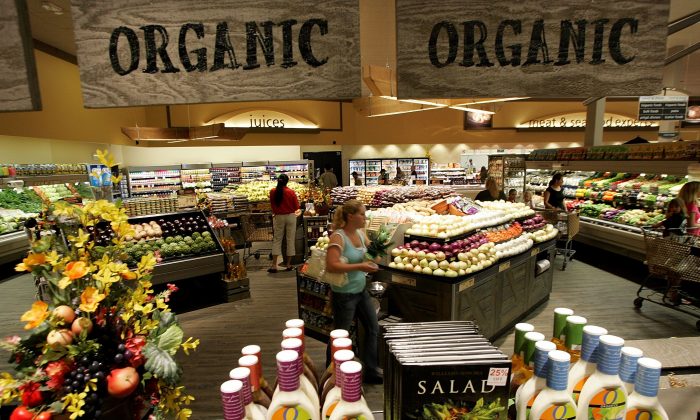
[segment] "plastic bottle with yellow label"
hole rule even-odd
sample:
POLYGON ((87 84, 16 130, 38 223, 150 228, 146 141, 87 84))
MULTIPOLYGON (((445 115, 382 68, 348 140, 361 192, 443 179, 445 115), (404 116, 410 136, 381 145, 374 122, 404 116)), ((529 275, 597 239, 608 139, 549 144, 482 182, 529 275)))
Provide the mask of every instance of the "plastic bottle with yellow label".
POLYGON ((609 332, 604 328, 591 325, 586 325, 583 330, 582 346, 580 358, 573 366, 570 370, 567 389, 572 395, 575 402, 578 402, 578 398, 585 383, 591 375, 595 372, 600 336, 606 335, 609 332))
POLYGON ((611 335, 602 335, 600 339, 596 371, 588 378, 579 395, 576 420, 624 420, 626 412, 627 391, 619 375, 619 370, 621 359, 621 350, 624 345, 624 339, 611 335))
POLYGON ((659 379, 662 366, 660 362, 654 359, 641 357, 638 361, 637 373, 636 374, 634 391, 629 396, 627 403, 627 411, 625 419, 630 420, 648 419, 649 420, 668 420, 669 418, 666 412, 660 403, 657 397, 658 393, 659 379))
POLYGON ((548 353, 548 358, 547 377, 546 386, 537 396, 533 404, 528 418, 538 420, 574 420, 576 417, 576 406, 571 394, 567 390, 567 384, 571 355, 565 351, 555 350, 548 353))

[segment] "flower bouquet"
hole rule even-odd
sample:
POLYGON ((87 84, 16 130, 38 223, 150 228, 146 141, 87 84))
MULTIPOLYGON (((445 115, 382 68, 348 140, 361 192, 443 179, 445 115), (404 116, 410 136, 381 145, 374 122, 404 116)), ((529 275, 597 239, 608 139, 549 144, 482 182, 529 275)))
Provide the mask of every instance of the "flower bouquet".
POLYGON ((41 296, 21 318, 29 335, 5 339, 0 346, 11 353, 10 361, 15 367, 14 374, 0 372, 0 405, 21 402, 10 419, 139 418, 144 409, 152 410, 151 419, 171 418, 188 419, 192 412, 187 407, 194 398, 186 394, 179 384, 182 372, 174 357, 180 349, 187 354, 198 346, 200 341, 183 337, 183 331, 167 303, 171 294, 178 289, 173 284, 157 295, 152 289, 152 272, 157 261, 153 253, 146 254, 133 266, 127 266, 122 250, 125 237, 134 235, 126 213, 117 205, 102 200, 88 203, 82 208, 60 201, 46 207, 27 257, 16 267, 17 271, 31 272, 42 284, 41 296), (111 406, 126 407, 129 414, 107 414, 111 406), (106 243, 104 231, 111 232, 106 243))

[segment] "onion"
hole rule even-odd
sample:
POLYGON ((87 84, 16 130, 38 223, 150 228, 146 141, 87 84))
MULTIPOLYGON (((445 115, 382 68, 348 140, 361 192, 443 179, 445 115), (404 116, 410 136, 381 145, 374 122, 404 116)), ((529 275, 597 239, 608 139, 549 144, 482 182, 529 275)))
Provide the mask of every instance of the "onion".
POLYGON ((445 257, 448 260, 452 258, 453 256, 453 252, 447 251, 445 253, 444 251, 445 257))
POLYGON ((412 249, 412 247, 410 243, 405 243, 403 247, 407 249, 412 249))
POLYGON ((415 249, 415 248, 419 247, 420 243, 419 241, 415 240, 411 241, 410 244, 411 248, 415 249))
POLYGON ((451 244, 444 244, 443 246, 442 244, 441 250, 444 252, 451 252, 452 250, 453 249, 451 244))
POLYGON ((419 243, 420 247, 424 250, 428 249, 430 244, 427 242, 424 241, 419 243))
POLYGON ((437 243, 432 243, 429 247, 428 249, 432 252, 436 252, 440 250, 441 250, 441 245, 437 243))

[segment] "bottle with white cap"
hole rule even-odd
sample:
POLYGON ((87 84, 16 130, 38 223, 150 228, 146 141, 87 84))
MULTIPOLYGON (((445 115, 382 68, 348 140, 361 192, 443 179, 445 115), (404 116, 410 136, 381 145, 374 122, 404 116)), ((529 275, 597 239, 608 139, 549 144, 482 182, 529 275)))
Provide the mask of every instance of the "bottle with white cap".
POLYGON ((266 418, 268 420, 291 418, 298 420, 319 420, 319 411, 318 406, 314 406, 307 396, 300 388, 300 380, 301 372, 300 367, 301 359, 298 352, 291 350, 283 350, 276 354, 279 388, 273 397, 266 418))
POLYGON ((256 345, 249 345, 244 347, 241 351, 243 356, 250 355, 254 356, 258 358, 258 363, 256 367, 257 372, 259 381, 259 386, 262 391, 271 399, 273 395, 273 390, 269 383, 266 379, 263 373, 262 366, 261 350, 260 346, 256 345))
POLYGON ((229 380, 220 385, 220 390, 222 401, 222 405, 224 416, 224 420, 244 420, 245 416, 245 410, 243 405, 241 393, 244 384, 237 380, 229 380))
POLYGON ((341 364, 340 368, 341 372, 342 380, 341 400, 336 406, 329 419, 334 420, 356 419, 361 420, 374 420, 374 416, 369 408, 362 398, 362 390, 361 386, 362 380, 362 368, 361 364, 355 361, 348 361, 341 364))
POLYGON ((627 413, 625 419, 630 420, 646 419, 653 420, 668 420, 669 418, 666 412, 658 400, 658 395, 659 379, 662 366, 659 361, 651 358, 643 357, 637 360, 638 365, 635 382, 634 392, 629 397, 627 403, 627 413))
POLYGON ((519 323, 515 325, 515 337, 513 354, 511 357, 512 364, 511 385, 511 390, 516 390, 519 386, 527 381, 531 375, 531 373, 525 365, 524 362, 525 336, 526 333, 534 331, 534 325, 527 323, 519 323))
MULTIPOLYGON (((352 350, 352 341, 348 338, 340 338, 333 340, 332 349, 333 358, 330 365, 334 367, 335 371, 328 379, 321 390, 320 399, 322 406, 327 398, 327 394, 339 384, 335 384, 338 380, 338 374, 339 370, 335 366, 335 355, 338 351, 343 350, 352 350)), ((354 352, 353 355, 354 358, 354 352)))
POLYGON ((536 346, 536 343, 540 341, 545 340, 544 334, 537 332, 533 331, 525 334, 524 355, 524 364, 529 367, 529 369, 534 371, 534 358, 536 346))
MULTIPOLYGON (((336 370, 334 383, 334 387, 327 394, 324 402, 321 414, 321 419, 328 419, 334 410, 341 398, 342 388, 342 372, 340 368, 342 364, 353 360, 355 354, 350 350, 340 350, 334 353, 334 365, 336 370)), ((366 403, 363 396, 362 401, 366 403)))
POLYGON ((303 363, 307 366, 309 371, 313 374, 315 383, 320 384, 319 380, 320 376, 320 372, 318 372, 313 361, 309 355, 305 351, 305 321, 301 319, 290 319, 285 322, 285 329, 297 328, 301 330, 301 335, 294 337, 288 337, 283 334, 284 338, 298 338, 302 340, 304 346, 303 363))
POLYGON ((573 364, 577 362, 580 358, 582 343, 583 329, 587 322, 587 319, 583 317, 575 315, 571 315, 566 318, 565 337, 565 346, 566 350, 571 356, 571 363, 573 364))
POLYGON ((621 359, 621 350, 624 345, 624 339, 611 335, 602 335, 599 341, 596 370, 585 383, 580 393, 577 405, 577 420, 625 419, 627 392, 623 383, 619 376, 619 370, 621 359))
POLYGON ((250 383, 250 378, 251 372, 249 368, 245 367, 240 367, 230 370, 229 377, 234 380, 238 380, 242 383, 243 387, 241 391, 242 401, 245 408, 245 420, 265 420, 265 413, 261 412, 258 407, 253 401, 250 383))
POLYGON ((342 338, 349 338, 349 331, 342 329, 335 329, 330 332, 331 353, 329 354, 330 358, 330 362, 328 366, 321 376, 319 380, 320 392, 324 389, 325 383, 328 379, 335 371, 333 365, 333 350, 332 345, 335 339, 342 338))
POLYGON ((566 328, 566 318, 569 316, 574 315, 574 310, 567 308, 554 308, 553 329, 553 333, 551 341, 557 345, 557 349, 560 350, 565 351, 564 335, 566 328))
POLYGON ((301 350, 303 369, 303 374, 318 391, 319 387, 318 378, 313 365, 309 357, 305 352, 305 340, 304 331, 302 328, 293 327, 287 328, 283 331, 283 339, 288 339, 292 338, 297 339, 301 342, 301 350))
POLYGON ((587 324, 583 329, 582 345, 581 350, 580 359, 574 364, 569 373, 567 390, 572 394, 574 401, 578 403, 578 400, 581 390, 590 376, 594 373, 596 369, 598 349, 600 337, 607 334, 609 332, 604 328, 587 324))
MULTIPOLYGON (((306 394, 310 401, 316 409, 317 412, 320 412, 320 401, 317 387, 302 373, 304 369, 303 359, 302 342, 296 338, 289 338, 282 341, 281 346, 283 350, 290 350, 298 352, 299 357, 297 361, 300 374, 300 389, 306 394)), ((277 393, 280 388, 279 381, 275 393, 277 393)), ((280 379, 278 376, 278 382, 280 379)))
POLYGON ((517 420, 527 420, 530 411, 535 399, 539 393, 546 385, 546 378, 549 352, 556 350, 556 345, 550 341, 542 340, 535 343, 534 366, 534 373, 533 377, 519 387, 515 397, 515 401, 517 416, 517 420))
POLYGON ((638 361, 643 355, 643 350, 633 347, 626 346, 622 348, 621 353, 622 354, 619 375, 625 386, 628 395, 632 393, 634 390, 635 379, 638 367, 638 361))
POLYGON ((537 396, 533 402, 529 416, 529 419, 543 420, 572 420, 576 418, 576 405, 571 395, 567 390, 567 386, 571 355, 564 351, 555 350, 549 352, 548 357, 546 386, 537 396))
POLYGON ((240 357, 238 362, 240 367, 247 367, 250 371, 250 382, 253 401, 264 415, 265 415, 270 404, 270 399, 264 391, 260 387, 260 383, 258 371, 259 360, 256 356, 250 355, 240 357))

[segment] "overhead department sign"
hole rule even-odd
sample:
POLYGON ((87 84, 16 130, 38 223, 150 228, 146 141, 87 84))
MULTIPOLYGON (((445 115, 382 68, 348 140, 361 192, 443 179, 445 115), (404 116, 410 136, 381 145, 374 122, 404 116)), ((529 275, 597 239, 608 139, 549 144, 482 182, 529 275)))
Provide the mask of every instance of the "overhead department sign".
POLYGON ((632 2, 593 2, 589 0, 569 0, 564 4, 542 0, 447 0, 431 2, 427 7, 425 0, 396 0, 398 98, 471 97, 580 97, 652 94, 660 90, 665 54, 669 0, 640 0, 632 2))
POLYGON ((116 0, 108 2, 93 0, 72 0, 72 10, 85 107, 99 107, 285 99, 342 99, 360 97, 359 9, 358 0, 303 0, 292 2, 280 0, 156 0, 148 2, 137 0, 116 0))

